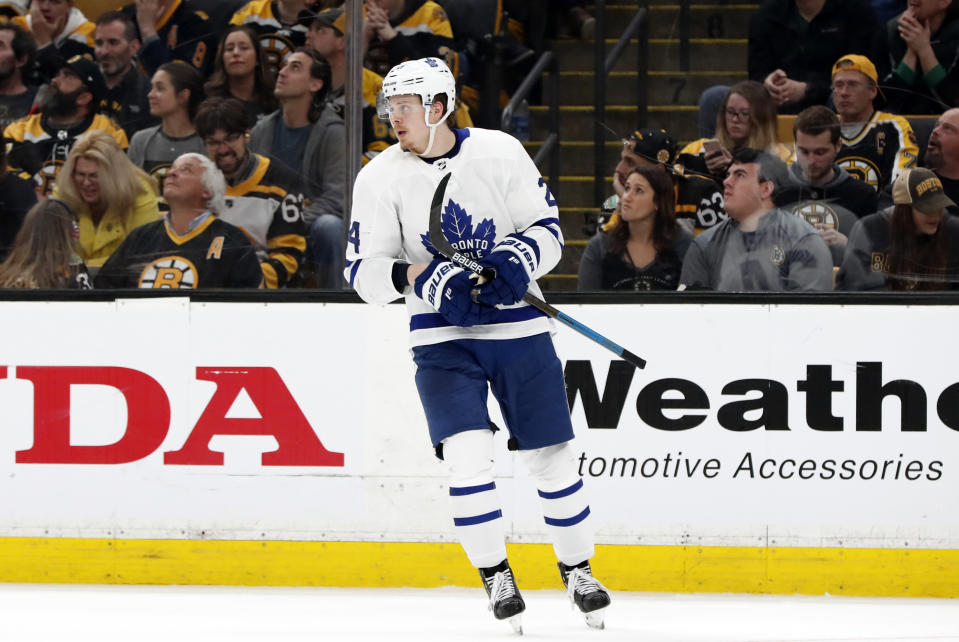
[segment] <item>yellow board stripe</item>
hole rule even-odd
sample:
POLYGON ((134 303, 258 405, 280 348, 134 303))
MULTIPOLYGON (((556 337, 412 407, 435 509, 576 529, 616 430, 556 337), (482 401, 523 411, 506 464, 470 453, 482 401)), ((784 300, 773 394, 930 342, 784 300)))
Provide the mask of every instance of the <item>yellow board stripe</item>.
MULTIPOLYGON (((331 586, 397 587, 478 586, 477 575, 456 543, 328 542, 92 539, 60 538, 0 538, 0 580, 7 582, 52 583, 331 586)), ((613 590, 668 592, 712 592, 876 596, 959 597, 959 550, 919 549, 879 549, 646 546, 598 546, 593 565, 602 581, 613 590)), ((509 557, 522 589, 560 588, 552 547, 541 544, 510 544, 509 557)))

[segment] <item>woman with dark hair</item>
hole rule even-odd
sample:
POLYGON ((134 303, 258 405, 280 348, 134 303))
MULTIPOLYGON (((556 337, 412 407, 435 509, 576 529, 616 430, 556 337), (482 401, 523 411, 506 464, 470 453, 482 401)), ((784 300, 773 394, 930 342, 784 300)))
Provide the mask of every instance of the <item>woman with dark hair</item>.
POLYGON ((959 288, 959 220, 944 211, 956 204, 945 195, 940 179, 931 171, 923 167, 903 171, 893 185, 893 207, 860 219, 851 230, 845 256, 837 277, 836 290, 946 290, 959 288))
POLYGON ((787 163, 791 162, 793 151, 788 147, 776 142, 777 122, 777 110, 775 102, 761 83, 748 80, 733 85, 724 97, 716 118, 716 137, 712 139, 701 139, 694 141, 681 150, 677 162, 686 168, 722 180, 735 152, 742 147, 768 151, 787 163))
POLYGON ((30 209, 7 257, 0 267, 0 288, 35 289, 90 289, 90 281, 84 264, 79 255, 78 233, 76 213, 67 203, 55 198, 48 198, 30 209))
POLYGON ((273 92, 273 78, 268 76, 256 31, 248 25, 231 25, 224 33, 219 45, 214 63, 214 70, 209 80, 205 83, 204 88, 208 97, 236 98, 243 103, 249 120, 248 127, 252 128, 261 117, 274 111, 277 105, 273 92))
POLYGON ((684 227, 677 225, 674 210, 675 199, 673 182, 665 170, 658 166, 642 166, 636 168, 627 176, 624 193, 618 204, 619 220, 612 229, 598 234, 589 242, 580 263, 577 289, 581 291, 598 290, 674 290, 678 287, 683 257, 693 237, 684 227))
POLYGON ((128 156, 133 163, 141 168, 156 180, 161 194, 164 179, 174 160, 185 153, 196 153, 205 154, 206 149, 194 126, 194 120, 198 106, 203 99, 203 77, 194 67, 182 62, 170 62, 160 66, 151 79, 151 90, 148 95, 151 115, 161 118, 161 124, 137 132, 130 141, 128 156))

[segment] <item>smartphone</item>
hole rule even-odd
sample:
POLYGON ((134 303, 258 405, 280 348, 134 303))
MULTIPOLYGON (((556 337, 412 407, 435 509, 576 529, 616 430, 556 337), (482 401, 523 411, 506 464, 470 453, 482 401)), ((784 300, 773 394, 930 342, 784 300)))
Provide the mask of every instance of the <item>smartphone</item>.
POLYGON ((717 139, 708 139, 703 142, 704 154, 705 158, 709 158, 722 153, 722 147, 720 143, 717 139))

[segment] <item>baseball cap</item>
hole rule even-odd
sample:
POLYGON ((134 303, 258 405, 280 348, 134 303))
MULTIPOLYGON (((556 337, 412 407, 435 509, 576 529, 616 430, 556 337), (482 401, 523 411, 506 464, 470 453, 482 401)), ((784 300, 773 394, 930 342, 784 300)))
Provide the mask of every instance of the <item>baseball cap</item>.
POLYGON ((84 55, 76 55, 66 60, 61 66, 61 69, 65 67, 70 69, 73 73, 77 75, 86 88, 93 96, 93 105, 98 105, 100 101, 108 92, 105 81, 99 66, 91 57, 84 55))
POLYGON ((298 19, 301 24, 308 26, 318 22, 333 28, 338 31, 340 35, 345 34, 346 22, 346 15, 343 7, 335 7, 321 10, 319 12, 307 9, 302 10, 298 15, 298 19))
POLYGON ((640 129, 635 131, 623 140, 624 147, 629 151, 656 163, 673 164, 678 149, 678 145, 665 130, 640 129))
POLYGON ((868 57, 856 54, 847 54, 837 60, 832 69, 831 77, 840 71, 859 71, 865 75, 878 85, 878 75, 875 66, 868 57))
POLYGON ((947 207, 954 207, 955 203, 946 195, 941 181, 938 176, 928 169, 924 168, 914 168, 903 171, 894 182, 892 190, 893 202, 897 205, 903 204, 910 205, 924 214, 934 214, 947 207))

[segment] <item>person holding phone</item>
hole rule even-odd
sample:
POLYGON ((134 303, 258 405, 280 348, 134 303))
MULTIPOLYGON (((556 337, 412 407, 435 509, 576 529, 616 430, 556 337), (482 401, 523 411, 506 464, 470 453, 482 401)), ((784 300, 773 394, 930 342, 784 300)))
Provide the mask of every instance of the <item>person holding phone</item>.
POLYGON ((716 138, 695 140, 680 151, 678 161, 686 170, 703 174, 719 182, 723 179, 736 151, 743 148, 749 148, 768 151, 787 163, 792 160, 793 153, 791 148, 776 142, 777 111, 775 102, 761 83, 754 81, 743 81, 731 87, 724 98, 717 116, 716 138))

